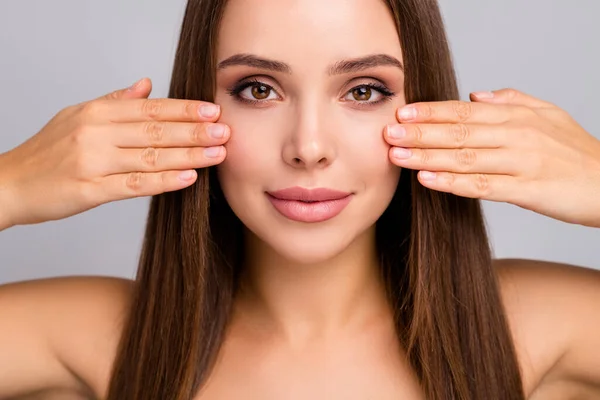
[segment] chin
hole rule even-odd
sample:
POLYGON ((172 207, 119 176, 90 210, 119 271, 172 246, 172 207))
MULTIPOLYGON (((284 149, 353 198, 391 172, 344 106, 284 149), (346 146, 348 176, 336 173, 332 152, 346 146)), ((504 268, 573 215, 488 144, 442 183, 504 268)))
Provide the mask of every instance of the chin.
POLYGON ((269 247, 277 256, 290 263, 301 265, 311 265, 324 263, 337 257, 344 253, 352 244, 354 240, 361 233, 350 233, 348 229, 329 229, 322 227, 322 229, 308 229, 304 228, 288 229, 274 229, 269 232, 253 232, 257 239, 269 247))

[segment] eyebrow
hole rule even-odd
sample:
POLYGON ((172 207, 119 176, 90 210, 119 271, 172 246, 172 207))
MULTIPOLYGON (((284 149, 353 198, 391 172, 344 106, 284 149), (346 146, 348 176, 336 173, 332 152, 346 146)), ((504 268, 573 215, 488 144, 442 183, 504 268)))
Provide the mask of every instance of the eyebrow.
MULTIPOLYGON (((380 66, 389 66, 396 67, 404 72, 403 64, 395 57, 385 54, 376 54, 352 59, 341 60, 328 67, 328 75, 336 75, 352 73, 380 66)), ((290 66, 283 62, 269 59, 246 53, 244 54, 236 54, 218 63, 217 70, 221 70, 233 66, 247 66, 282 73, 291 74, 292 70, 290 66)))

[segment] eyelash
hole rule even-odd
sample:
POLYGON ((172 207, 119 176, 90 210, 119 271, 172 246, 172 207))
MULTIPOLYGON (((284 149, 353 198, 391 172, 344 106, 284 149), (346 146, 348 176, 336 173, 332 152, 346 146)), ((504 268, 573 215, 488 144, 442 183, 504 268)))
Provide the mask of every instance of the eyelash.
MULTIPOLYGON (((246 89, 253 86, 263 86, 267 88, 271 91, 277 92, 273 87, 256 79, 238 82, 231 88, 227 90, 228 94, 232 96, 237 101, 251 105, 255 105, 269 101, 270 100, 251 100, 241 97, 240 93, 246 89)), ((375 101, 350 101, 361 107, 371 107, 392 99, 395 95, 395 93, 391 91, 385 86, 381 84, 371 83, 367 83, 365 84, 357 85, 344 94, 346 95, 359 88, 365 88, 374 89, 382 95, 382 99, 375 101)))

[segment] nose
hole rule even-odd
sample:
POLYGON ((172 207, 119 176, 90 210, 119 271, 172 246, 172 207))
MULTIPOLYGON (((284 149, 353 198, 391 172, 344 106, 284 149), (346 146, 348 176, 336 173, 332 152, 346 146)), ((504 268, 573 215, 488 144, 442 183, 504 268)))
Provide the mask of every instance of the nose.
POLYGON ((308 104, 298 104, 292 111, 293 115, 290 119, 290 126, 283 150, 283 158, 286 163, 295 168, 300 169, 316 169, 326 167, 332 163, 336 155, 335 146, 335 136, 327 119, 325 107, 314 102, 308 104))

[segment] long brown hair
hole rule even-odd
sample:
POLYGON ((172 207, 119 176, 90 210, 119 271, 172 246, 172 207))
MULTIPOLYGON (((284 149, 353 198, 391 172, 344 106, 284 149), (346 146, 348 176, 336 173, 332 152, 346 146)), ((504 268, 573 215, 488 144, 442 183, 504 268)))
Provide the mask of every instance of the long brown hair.
MULTIPOLYGON (((377 223, 376 232, 382 272, 394 311, 398 339, 406 352, 427 399, 444 400, 488 399, 523 400, 524 396, 519 366, 501 300, 497 276, 492 264, 491 251, 479 201, 427 189, 417 181, 416 172, 404 169, 395 196, 377 223)), ((199 170, 198 181, 189 188, 152 197, 131 309, 122 334, 109 388, 109 400, 167 399, 190 400, 200 390, 210 373, 222 344, 239 278, 242 255, 242 224, 229 207, 221 191, 214 168, 199 170)), ((405 93, 407 102, 455 100, 459 98, 455 74, 441 14, 436 0, 385 0, 395 20, 401 41, 405 67, 405 93)), ((188 0, 169 92, 170 98, 214 101, 217 32, 227 0, 188 0)))

